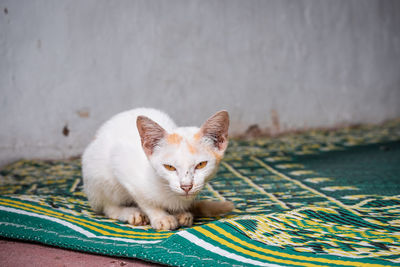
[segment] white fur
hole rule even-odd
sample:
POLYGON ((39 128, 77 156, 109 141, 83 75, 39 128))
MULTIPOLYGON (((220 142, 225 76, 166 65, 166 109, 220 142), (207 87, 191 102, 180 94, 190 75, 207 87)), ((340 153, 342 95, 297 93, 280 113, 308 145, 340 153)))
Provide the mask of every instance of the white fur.
MULTIPOLYGON (((201 130, 196 127, 177 127, 170 117, 159 110, 143 108, 138 108, 118 114, 101 126, 92 142, 88 145, 82 157, 82 167, 84 183, 84 189, 91 206, 96 212, 105 213, 106 216, 124 221, 132 221, 132 211, 137 219, 139 215, 147 216, 154 229, 175 229, 179 223, 174 215, 182 216, 192 205, 195 197, 215 172, 218 164, 215 154, 217 151, 205 140, 201 143, 193 136, 201 130), (146 156, 141 143, 141 139, 136 124, 137 116, 145 116, 158 123, 168 134, 176 133, 184 138, 179 144, 169 144, 163 139, 150 156, 146 156), (188 194, 179 186, 193 182, 193 187, 188 194), (201 169, 195 169, 196 164, 207 160, 207 165, 201 169), (177 171, 170 171, 165 168, 164 163, 175 167, 177 171), (188 143, 195 147, 196 153, 189 149, 188 143), (145 214, 136 214, 141 212, 145 214)), ((147 221, 143 219, 139 224, 147 221)))

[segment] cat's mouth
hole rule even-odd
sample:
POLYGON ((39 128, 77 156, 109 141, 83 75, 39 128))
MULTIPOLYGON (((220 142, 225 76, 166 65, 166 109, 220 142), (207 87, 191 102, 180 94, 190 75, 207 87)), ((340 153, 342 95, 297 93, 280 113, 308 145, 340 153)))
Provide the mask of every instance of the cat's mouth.
POLYGON ((197 194, 194 193, 181 193, 178 195, 182 197, 189 198, 193 197, 197 194))
POLYGON ((198 192, 187 192, 189 193, 184 192, 180 192, 178 193, 179 197, 183 198, 187 198, 188 199, 192 198, 196 196, 198 192))

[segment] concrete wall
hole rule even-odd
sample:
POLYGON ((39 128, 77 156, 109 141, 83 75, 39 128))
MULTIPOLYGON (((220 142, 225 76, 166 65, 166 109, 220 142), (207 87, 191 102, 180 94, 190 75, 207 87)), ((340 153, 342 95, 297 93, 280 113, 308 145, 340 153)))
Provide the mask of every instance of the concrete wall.
POLYGON ((117 112, 140 106, 156 107, 166 111, 181 125, 199 124, 217 110, 226 109, 230 111, 232 123, 231 133, 242 133, 249 125, 257 123, 261 128, 273 127, 271 111, 275 112, 281 130, 308 127, 332 126, 342 123, 378 122, 400 116, 400 1, 344 0, 327 1, 295 0, 290 1, 220 0, 145 1, 125 0, 110 1, 42 0, 0 0, 0 164, 24 157, 59 158, 79 154, 102 122, 117 112))

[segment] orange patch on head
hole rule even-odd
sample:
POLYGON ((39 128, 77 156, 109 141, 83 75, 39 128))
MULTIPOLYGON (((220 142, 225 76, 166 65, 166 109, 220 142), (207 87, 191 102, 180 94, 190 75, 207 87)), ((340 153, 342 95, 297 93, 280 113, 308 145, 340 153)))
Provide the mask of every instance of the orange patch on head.
POLYGON ((197 132, 194 136, 194 140, 197 141, 199 141, 201 139, 202 135, 202 133, 201 132, 197 132))
POLYGON ((197 150, 193 145, 188 142, 187 143, 188 149, 191 154, 195 154, 197 151, 197 150))
POLYGON ((167 143, 170 144, 179 144, 182 140, 183 138, 179 135, 175 133, 168 135, 167 138, 167 143))

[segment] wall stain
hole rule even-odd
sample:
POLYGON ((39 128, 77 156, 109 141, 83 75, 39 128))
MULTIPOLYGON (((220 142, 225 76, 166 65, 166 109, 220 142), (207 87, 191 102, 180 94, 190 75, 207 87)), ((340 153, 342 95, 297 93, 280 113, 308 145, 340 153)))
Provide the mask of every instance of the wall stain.
POLYGON ((67 137, 69 135, 70 131, 67 124, 63 127, 62 134, 67 137))
POLYGON ((4 8, 4 12, 7 16, 8 12, 8 9, 6 8, 4 8))
POLYGON ((38 40, 37 41, 37 49, 40 50, 42 46, 42 43, 40 39, 38 40))
POLYGON ((255 138, 260 137, 263 133, 258 124, 252 124, 254 125, 250 125, 244 134, 244 138, 255 138))
POLYGON ((254 124, 250 125, 244 133, 235 135, 231 137, 249 140, 261 137, 275 137, 280 135, 284 133, 281 129, 279 117, 278 113, 276 110, 272 109, 270 112, 270 116, 272 123, 271 127, 263 128, 260 127, 259 124, 254 124))
POLYGON ((77 113, 79 117, 84 118, 88 118, 90 116, 90 112, 89 109, 83 109, 79 110, 75 113, 77 113))
POLYGON ((276 110, 272 109, 271 112, 271 118, 272 122, 273 134, 281 133, 280 132, 280 125, 279 116, 276 110))

